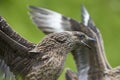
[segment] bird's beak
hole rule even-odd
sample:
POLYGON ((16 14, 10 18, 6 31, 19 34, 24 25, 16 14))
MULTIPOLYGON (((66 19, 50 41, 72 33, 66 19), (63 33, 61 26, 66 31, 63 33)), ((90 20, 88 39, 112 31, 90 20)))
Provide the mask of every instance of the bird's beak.
POLYGON ((80 42, 84 43, 83 44, 89 48, 93 48, 89 45, 88 44, 88 43, 95 42, 96 42, 96 39, 89 37, 88 37, 80 42))
POLYGON ((87 37, 87 40, 90 41, 96 42, 96 39, 89 37, 87 37))

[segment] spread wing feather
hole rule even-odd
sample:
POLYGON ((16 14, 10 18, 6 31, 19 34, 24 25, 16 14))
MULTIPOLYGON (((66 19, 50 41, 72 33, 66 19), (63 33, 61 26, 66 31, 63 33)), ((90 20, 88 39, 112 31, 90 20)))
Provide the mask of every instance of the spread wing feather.
POLYGON ((29 48, 34 48, 35 46, 33 43, 29 42, 22 37, 13 30, 11 28, 9 25, 8 23, 7 25, 7 23, 4 18, 3 19, 0 15, 0 30, 10 37, 11 38, 17 42, 29 48))
POLYGON ((43 31, 43 32, 47 34, 50 33, 57 32, 70 31, 74 30, 77 31, 81 28, 77 26, 84 26, 82 24, 68 17, 66 17, 58 13, 51 10, 50 10, 43 8, 36 7, 32 6, 28 7, 30 8, 30 14, 33 21, 38 27, 39 29, 43 31))
POLYGON ((15 75, 19 73, 23 73, 23 76, 27 70, 25 72, 25 67, 27 63, 30 62, 30 61, 26 58, 30 56, 27 54, 29 50, 30 50, 35 46, 34 44, 29 42, 23 38, 11 29, 4 19, 1 16, 0 19, 0 69, 2 77, 5 80, 15 80, 15 75), (25 62, 26 64, 24 64, 25 62))

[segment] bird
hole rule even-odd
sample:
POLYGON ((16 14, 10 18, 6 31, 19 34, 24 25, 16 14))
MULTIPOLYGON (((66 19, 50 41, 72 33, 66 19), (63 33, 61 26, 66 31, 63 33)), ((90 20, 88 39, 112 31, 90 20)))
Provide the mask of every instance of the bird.
MULTIPOLYGON (((37 27, 41 30, 46 34, 52 33, 56 33, 66 31, 80 31, 84 33, 85 33, 90 36, 94 34, 94 32, 84 24, 87 24, 86 16, 85 14, 81 16, 86 18, 84 19, 83 17, 83 22, 79 22, 69 17, 67 17, 57 12, 44 8, 32 6, 29 6, 30 12, 29 10, 30 16, 34 24, 38 26, 37 27)), ((76 65, 78 73, 77 74, 79 78, 77 79, 86 80, 87 80, 87 78, 89 70, 89 61, 88 57, 90 52, 89 49, 83 46, 83 47, 75 49, 76 50, 71 51, 72 54, 74 58, 76 65)), ((82 9, 83 7, 82 11, 83 13, 85 12, 85 8, 83 6, 82 9)), ((69 70, 68 72, 70 72, 69 70)), ((88 19, 88 16, 87 17, 88 19)))
POLYGON ((84 47, 73 49, 75 50, 71 51, 72 54, 76 63, 77 71, 76 73, 72 72, 71 70, 67 70, 66 73, 66 80, 120 80, 120 67, 112 68, 107 59, 105 53, 102 36, 99 30, 96 26, 94 22, 91 18, 91 17, 88 12, 86 8, 85 8, 84 5, 81 6, 82 22, 77 21, 69 17, 67 17, 59 13, 45 8, 33 6, 29 6, 30 11, 30 15, 32 20, 35 25, 46 34, 53 33, 55 33, 67 31, 78 31, 82 32, 95 39, 96 41, 96 43, 90 43, 90 46, 92 46, 92 49, 89 49, 83 46, 84 47))
POLYGON ((52 33, 46 36, 42 41, 37 44, 32 43, 28 41, 21 36, 12 29, 2 17, 0 17, 0 70, 2 71, 3 77, 4 80, 19 80, 20 77, 23 80, 57 80, 61 73, 64 67, 64 64, 67 54, 71 51, 77 48, 83 46, 85 46, 90 49, 92 48, 87 44, 90 42, 94 42, 94 39, 81 32, 75 31, 67 31, 56 33, 52 33))

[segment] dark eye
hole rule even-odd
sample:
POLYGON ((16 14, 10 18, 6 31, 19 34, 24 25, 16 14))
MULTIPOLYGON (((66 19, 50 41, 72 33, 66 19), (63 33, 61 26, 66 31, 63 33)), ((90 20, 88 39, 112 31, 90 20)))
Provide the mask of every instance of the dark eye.
POLYGON ((80 39, 84 39, 85 37, 85 35, 80 35, 80 37, 79 35, 80 39))

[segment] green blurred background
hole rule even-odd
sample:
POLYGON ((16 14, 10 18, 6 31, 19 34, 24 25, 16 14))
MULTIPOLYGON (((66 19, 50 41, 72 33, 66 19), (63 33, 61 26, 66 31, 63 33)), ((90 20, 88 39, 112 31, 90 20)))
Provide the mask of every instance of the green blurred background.
MULTIPOLYGON (((104 41, 105 49, 107 57, 110 63, 113 67, 120 65, 120 26, 120 0, 0 0, 0 15, 4 17, 14 30, 20 34, 28 40, 34 42, 34 43, 38 43, 44 36, 44 34, 39 30, 36 27, 32 22, 30 19, 30 17, 28 14, 28 7, 29 5, 33 5, 47 8, 61 13, 65 15, 80 21, 81 16, 80 9, 80 4, 84 4, 88 10, 91 15, 92 18, 100 30, 102 34, 104 41)), ((65 68, 63 73, 59 80, 64 80, 64 73, 66 69, 66 68, 70 68, 75 71, 76 70, 75 67, 74 62, 72 58, 71 54, 69 54, 67 60, 65 64, 65 68)))

